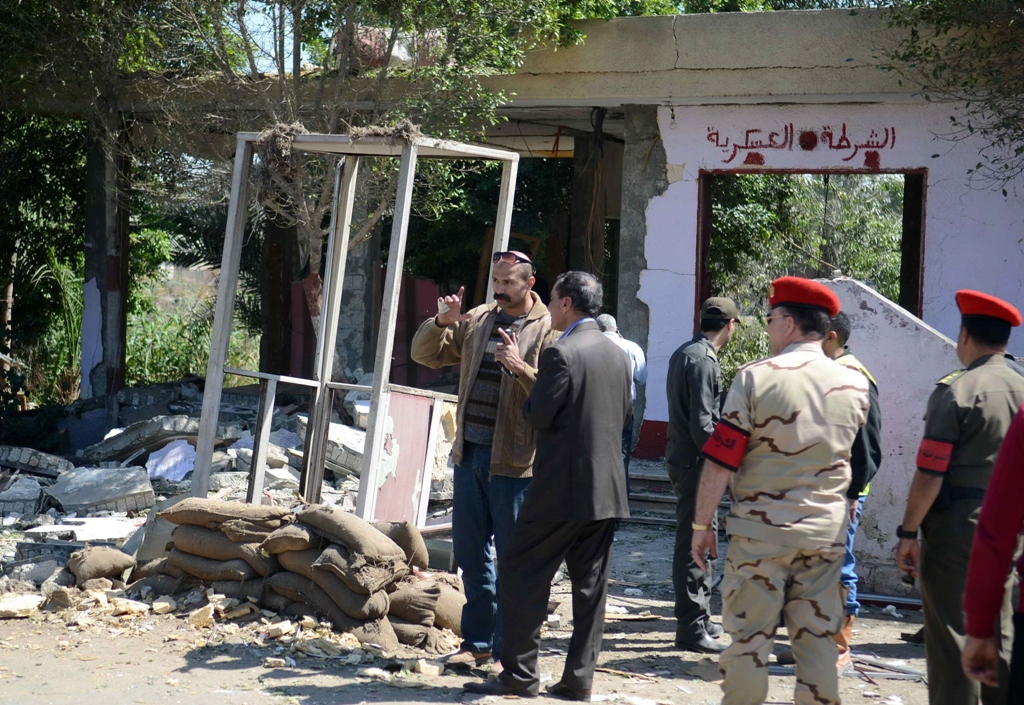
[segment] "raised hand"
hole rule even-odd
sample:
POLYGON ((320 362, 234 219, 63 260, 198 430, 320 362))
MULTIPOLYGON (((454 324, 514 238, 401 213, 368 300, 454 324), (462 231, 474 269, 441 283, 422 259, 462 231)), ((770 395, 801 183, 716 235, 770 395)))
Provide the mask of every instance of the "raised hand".
POLYGON ((525 371, 525 364, 520 355, 517 333, 513 331, 510 335, 505 329, 498 328, 498 332, 504 342, 497 344, 495 351, 495 359, 507 369, 518 376, 525 371))
POLYGON ((459 288, 458 294, 444 297, 438 298, 438 313, 436 317, 437 323, 442 326, 448 326, 465 320, 470 317, 468 313, 465 314, 461 313, 462 300, 464 296, 465 286, 459 288))

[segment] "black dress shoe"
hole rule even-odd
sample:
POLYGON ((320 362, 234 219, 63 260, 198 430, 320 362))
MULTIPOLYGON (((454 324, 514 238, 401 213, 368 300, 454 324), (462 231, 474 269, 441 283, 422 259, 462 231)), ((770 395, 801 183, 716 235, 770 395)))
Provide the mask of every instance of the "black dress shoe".
POLYGON ((681 650, 709 654, 719 654, 725 651, 728 646, 706 634, 697 640, 688 640, 676 639, 675 646, 681 650))
POLYGON ((724 628, 721 624, 713 622, 709 620, 706 624, 706 630, 707 634, 713 638, 718 638, 724 634, 724 628))
POLYGON ((499 676, 490 680, 481 682, 476 681, 464 683, 463 687, 466 691, 479 694, 500 696, 513 695, 526 698, 532 698, 537 697, 538 693, 536 688, 508 682, 499 676))
POLYGON ((575 689, 560 681, 546 686, 546 692, 552 696, 567 700, 588 702, 591 701, 591 689, 575 689))

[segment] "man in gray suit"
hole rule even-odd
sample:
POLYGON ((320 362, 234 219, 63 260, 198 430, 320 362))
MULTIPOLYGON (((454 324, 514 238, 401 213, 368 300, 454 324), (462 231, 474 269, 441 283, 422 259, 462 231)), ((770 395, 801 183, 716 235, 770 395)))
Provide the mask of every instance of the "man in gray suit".
POLYGON ((629 517, 621 449, 621 431, 631 413, 631 366, 625 354, 601 332, 594 319, 602 303, 602 287, 596 278, 584 272, 567 272, 556 280, 549 309, 553 329, 564 331, 561 338, 542 353, 536 383, 523 409, 529 423, 538 430, 534 477, 521 509, 511 539, 499 567, 502 595, 503 627, 502 673, 492 681, 466 683, 466 690, 483 694, 534 697, 539 693, 540 676, 537 667, 541 627, 545 620, 551 580, 564 559, 572 585, 574 627, 561 680, 547 688, 548 694, 571 700, 590 700, 593 675, 602 640, 610 553, 616 519, 629 517))

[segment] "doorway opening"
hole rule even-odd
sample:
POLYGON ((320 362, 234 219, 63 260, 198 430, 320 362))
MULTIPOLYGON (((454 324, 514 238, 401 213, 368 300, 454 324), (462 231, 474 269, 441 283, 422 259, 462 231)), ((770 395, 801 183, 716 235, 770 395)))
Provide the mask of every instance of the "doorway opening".
POLYGON ((696 307, 709 296, 732 296, 744 312, 752 314, 752 325, 745 326, 731 352, 747 361, 767 354, 766 339, 757 323, 766 309, 768 283, 784 274, 826 279, 838 273, 861 280, 915 315, 921 316, 921 296, 926 172, 922 171, 891 173, 822 172, 796 173, 701 173, 699 184, 698 239, 698 269, 696 307))

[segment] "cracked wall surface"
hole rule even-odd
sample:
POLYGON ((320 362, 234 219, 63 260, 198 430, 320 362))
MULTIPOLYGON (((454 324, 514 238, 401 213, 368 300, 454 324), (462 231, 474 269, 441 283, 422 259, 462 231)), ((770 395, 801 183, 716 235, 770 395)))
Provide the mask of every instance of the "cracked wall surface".
MULTIPOLYGON (((935 136, 947 133, 952 106, 926 103, 867 103, 863 104, 684 106, 658 108, 658 124, 665 155, 667 189, 646 204, 645 261, 650 265, 640 273, 637 297, 649 307, 648 359, 649 363, 645 419, 658 422, 668 421, 665 387, 668 360, 674 350, 692 335, 696 302, 697 204, 698 181, 701 171, 896 171, 927 170, 924 225, 923 320, 946 336, 955 337, 960 319, 952 296, 960 288, 978 289, 1024 305, 1024 181, 1008 185, 1008 196, 970 181, 968 172, 978 161, 978 141, 951 142, 935 136)), ((1024 334, 1010 340, 1012 353, 1024 356, 1024 334)), ((931 370, 935 380, 949 370, 931 370)), ((891 352, 906 357, 906 350, 891 352)))

